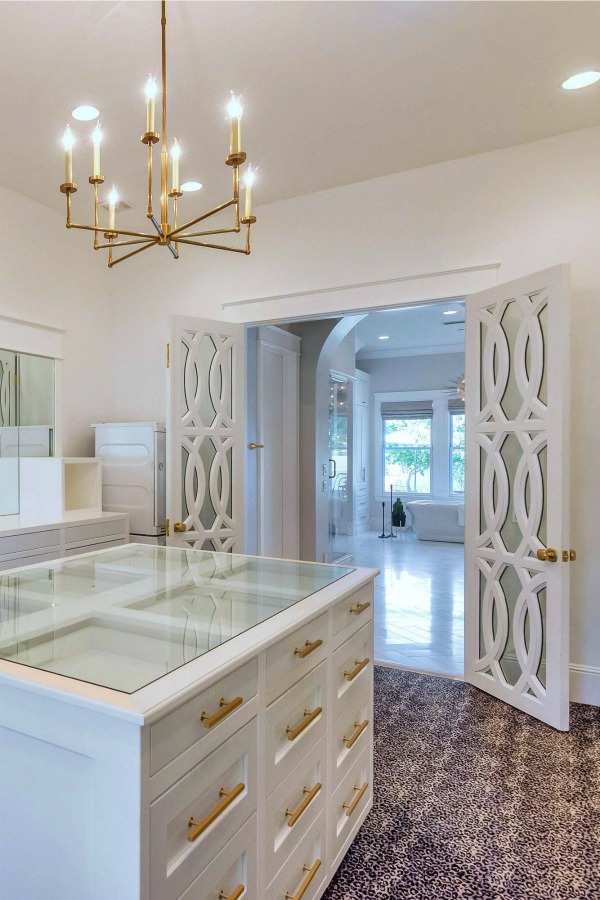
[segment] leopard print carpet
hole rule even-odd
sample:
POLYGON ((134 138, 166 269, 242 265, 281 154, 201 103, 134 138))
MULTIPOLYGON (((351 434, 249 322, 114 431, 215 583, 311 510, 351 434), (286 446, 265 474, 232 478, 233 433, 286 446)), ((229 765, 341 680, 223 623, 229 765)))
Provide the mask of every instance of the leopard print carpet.
POLYGON ((375 668, 375 804, 322 900, 529 900, 600 900, 600 708, 572 704, 570 733, 560 733, 468 685, 444 679, 379 667, 375 668))

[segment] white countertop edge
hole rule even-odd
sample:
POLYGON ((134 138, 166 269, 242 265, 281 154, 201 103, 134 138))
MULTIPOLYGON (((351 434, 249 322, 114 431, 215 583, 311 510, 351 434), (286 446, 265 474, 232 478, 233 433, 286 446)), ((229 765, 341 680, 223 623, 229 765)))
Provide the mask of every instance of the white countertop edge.
POLYGON ((50 517, 14 515, 0 516, 0 537, 10 536, 65 526, 91 524, 118 519, 128 518, 127 513, 107 512, 89 513, 91 512, 80 513, 73 511, 61 517, 55 516, 50 517))
POLYGON ((132 722, 139 725, 150 724, 170 708, 178 706, 200 690, 242 665, 247 661, 338 602, 366 585, 380 573, 375 569, 355 568, 352 572, 286 609, 133 693, 129 694, 54 673, 0 659, 0 684, 45 695, 52 698, 132 722))

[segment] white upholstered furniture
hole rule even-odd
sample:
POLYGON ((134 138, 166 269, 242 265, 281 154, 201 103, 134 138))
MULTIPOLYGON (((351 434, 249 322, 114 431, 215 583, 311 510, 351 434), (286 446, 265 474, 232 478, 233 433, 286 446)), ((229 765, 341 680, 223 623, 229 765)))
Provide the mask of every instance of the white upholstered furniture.
POLYGON ((0 582, 0 882, 7 897, 31 900, 238 900, 320 899, 372 804, 373 571, 134 545, 2 574, 0 582))
POLYGON ((464 503, 458 503, 423 500, 421 501, 408 501, 407 506, 411 516, 413 528, 416 532, 419 540, 428 541, 436 541, 464 543, 464 503))

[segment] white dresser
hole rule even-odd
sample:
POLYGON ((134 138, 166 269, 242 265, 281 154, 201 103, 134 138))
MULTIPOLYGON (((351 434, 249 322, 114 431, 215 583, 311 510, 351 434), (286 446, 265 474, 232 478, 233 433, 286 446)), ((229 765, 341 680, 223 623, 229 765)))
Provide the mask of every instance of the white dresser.
POLYGON ((376 571, 133 545, 0 576, 0 845, 0 880, 6 900, 177 900, 314 900, 321 897, 372 804, 373 582, 376 571))

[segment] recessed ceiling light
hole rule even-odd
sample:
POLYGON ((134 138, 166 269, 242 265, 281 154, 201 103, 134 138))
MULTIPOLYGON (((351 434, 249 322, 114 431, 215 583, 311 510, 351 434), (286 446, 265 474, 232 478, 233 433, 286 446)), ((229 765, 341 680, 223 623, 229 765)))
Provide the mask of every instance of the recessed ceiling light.
POLYGON ((388 340, 390 336, 388 335, 381 335, 380 337, 379 335, 379 340, 388 340))
POLYGON ((99 115, 99 111, 96 107, 89 105, 83 105, 76 108, 72 111, 72 117, 77 120, 82 121, 90 121, 96 119, 99 115))
POLYGON ((448 310, 443 312, 443 315, 447 316, 459 314, 457 310, 448 310))
POLYGON ((190 181, 182 184, 180 189, 184 192, 190 192, 199 191, 203 186, 201 182, 195 181, 190 181))
POLYGON ((599 81, 600 79, 600 72, 596 71, 587 71, 572 76, 563 82, 562 85, 563 89, 568 90, 574 90, 589 86, 599 81))

